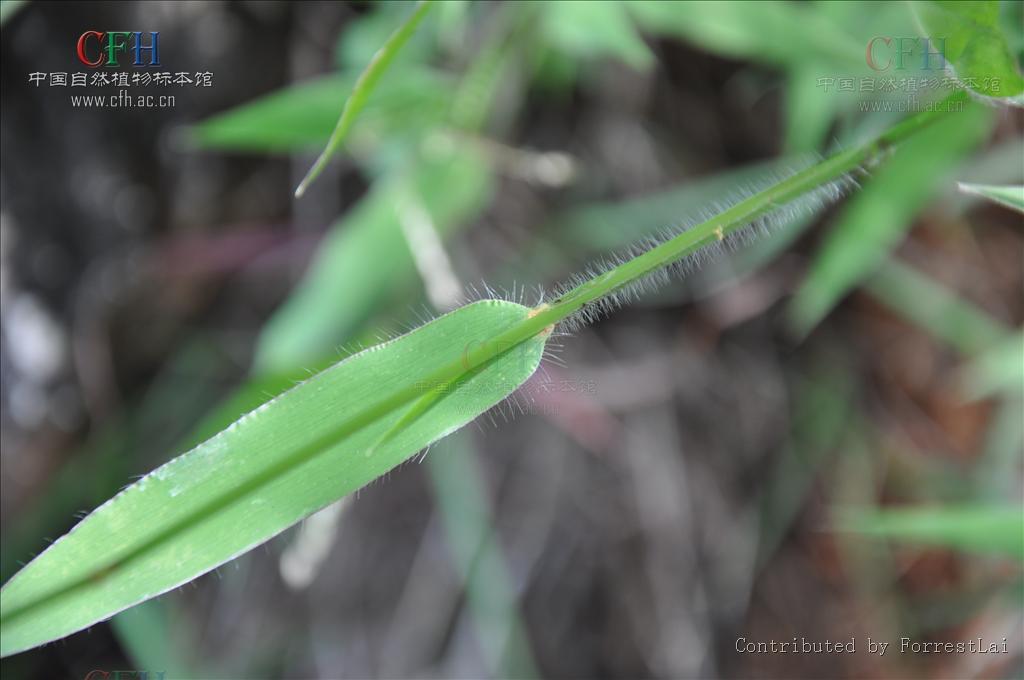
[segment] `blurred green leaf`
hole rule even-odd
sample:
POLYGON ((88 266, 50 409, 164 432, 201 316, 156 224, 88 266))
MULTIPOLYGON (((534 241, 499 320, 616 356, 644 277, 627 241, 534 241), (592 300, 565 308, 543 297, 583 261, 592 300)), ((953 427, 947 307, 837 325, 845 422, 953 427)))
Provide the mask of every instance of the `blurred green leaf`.
POLYGON ((1021 416, 1024 411, 1024 390, 1015 395, 1007 393, 994 407, 986 433, 984 450, 970 474, 975 497, 980 501, 990 502, 994 499, 1013 499, 1017 497, 1019 486, 1021 453, 1024 449, 1024 420, 1021 416))
POLYGON ((453 125, 463 130, 477 132, 484 127, 496 99, 495 95, 502 83, 502 76, 507 69, 508 47, 503 43, 486 45, 483 51, 477 55, 461 82, 451 102, 450 119, 453 125))
POLYGON ((439 443, 426 458, 438 510, 442 520, 453 561, 465 585, 466 597, 492 677, 527 678, 540 677, 535 665, 529 641, 519 612, 515 584, 507 566, 501 544, 493 523, 486 479, 476 452, 470 443, 466 430, 439 443))
POLYGON ((136 669, 146 669, 155 675, 161 671, 169 678, 190 677, 188 665, 176 647, 170 619, 169 603, 163 600, 152 600, 116 615, 110 623, 136 669))
POLYGON ((676 36, 719 54, 779 64, 808 64, 820 59, 847 64, 863 64, 864 47, 810 3, 795 3, 771 0, 728 2, 702 1, 635 0, 626 4, 644 29, 656 34, 676 36))
POLYGON ((966 370, 965 389, 968 395, 974 399, 984 398, 998 391, 1024 393, 1024 331, 1009 335, 1001 342, 973 359, 966 370))
POLYGON ((1008 555, 1024 561, 1024 507, 979 506, 975 507, 945 507, 869 510, 845 514, 839 521, 839 529, 873 537, 886 538, 977 553, 987 553, 1008 555))
MULTIPOLYGON (((534 30, 536 10, 534 5, 519 3, 506 3, 498 6, 489 21, 481 43, 472 60, 462 75, 452 101, 449 117, 451 124, 462 130, 479 132, 493 116, 498 99, 498 93, 509 88, 509 84, 518 84, 518 78, 509 76, 525 50, 524 43, 529 31, 534 30)), ((500 113, 501 119, 508 120, 516 115, 518 108, 516 104, 521 97, 513 98, 504 97, 500 113)))
POLYGON ((517 389, 538 367, 548 335, 537 334, 507 349, 483 345, 529 319, 531 309, 501 300, 486 300, 457 309, 407 334, 346 359, 245 416, 223 432, 147 475, 101 506, 14 576, 0 592, 0 651, 3 657, 69 634, 187 582, 255 547, 308 515, 372 481, 434 441, 466 424, 517 389))
POLYGON ((995 0, 985 0, 968 2, 916 0, 910 4, 934 49, 943 49, 946 60, 952 64, 958 79, 970 89, 987 96, 1000 98, 1017 97, 1024 92, 1024 81, 1000 26, 1000 3, 995 0))
POLYGON ((837 218, 820 252, 812 264, 808 275, 792 300, 790 311, 793 323, 798 332, 805 333, 818 323, 852 288, 872 273, 901 239, 919 211, 924 207, 961 160, 987 136, 993 120, 992 111, 972 102, 966 102, 962 111, 947 114, 933 126, 899 146, 894 152, 864 184, 863 189, 849 200, 837 218))
POLYGON ((739 195, 747 195, 776 181, 792 162, 786 159, 757 163, 708 176, 688 179, 671 188, 618 201, 604 201, 581 204, 559 213, 547 223, 544 233, 551 232, 566 249, 587 254, 619 248, 669 225, 700 217, 707 206, 733 201, 739 195))
POLYGON ((264 327, 259 339, 254 368, 258 374, 290 373, 297 368, 306 367, 335 351, 387 296, 412 284, 417 280, 415 265, 402 229, 403 209, 411 196, 421 202, 442 239, 466 223, 487 203, 491 189, 490 171, 482 158, 467 147, 438 152, 415 162, 406 174, 398 171, 375 182, 369 193, 332 228, 318 249, 315 259, 294 291, 264 327))
POLYGON ((590 58, 607 56, 620 59, 631 67, 640 70, 650 67, 655 58, 639 35, 625 8, 624 4, 615 0, 601 2, 545 2, 542 25, 545 35, 551 45, 564 52, 579 57, 590 58))
MULTIPOLYGON (((257 152, 290 152, 319 148, 329 139, 338 119, 338 113, 351 92, 359 73, 349 72, 327 76, 287 88, 215 116, 190 128, 191 140, 204 147, 257 152)), ((454 88, 451 79, 427 68, 405 68, 384 79, 369 97, 363 115, 354 123, 352 134, 356 141, 398 136, 415 137, 444 120, 454 88)))
POLYGON ((415 32, 420 23, 434 5, 435 0, 419 0, 413 11, 405 19, 389 36, 360 74, 346 98, 337 121, 325 146, 295 190, 295 196, 300 198, 322 172, 334 154, 338 152, 350 135, 352 129, 376 88, 379 82, 407 41, 415 32))
POLYGON ((564 99, 568 97, 579 76, 581 70, 578 61, 568 54, 553 47, 545 41, 540 41, 526 56, 530 64, 533 84, 548 95, 556 95, 564 99))
POLYGON ((963 183, 959 183, 958 187, 962 192, 978 195, 1024 214, 1024 186, 989 186, 963 183))
POLYGON ((0 3, 0 26, 4 25, 14 15, 26 4, 27 0, 2 0, 0 3))
MULTIPOLYGON (((416 0, 390 0, 386 2, 375 2, 369 5, 369 11, 354 17, 347 21, 338 39, 334 54, 334 62, 340 70, 361 69, 368 64, 399 23, 414 10, 416 0)), ((392 68, 396 71, 411 66, 415 68, 431 62, 439 50, 464 38, 474 4, 466 0, 444 0, 428 15, 395 58, 392 68)))
POLYGON ((971 399, 985 398, 997 392, 1024 393, 1024 333, 1015 333, 981 309, 910 267, 892 258, 864 282, 866 290, 891 309, 946 342, 971 359, 964 372, 963 388, 971 399))
POLYGON ((815 65, 808 67, 794 66, 790 70, 785 89, 785 147, 788 152, 801 152, 819 149, 826 137, 836 114, 843 100, 818 85, 817 78, 820 66, 815 65))
MULTIPOLYGON (((363 70, 400 23, 415 10, 416 0, 393 0, 389 2, 374 2, 366 13, 354 17, 346 22, 338 39, 335 51, 335 63, 341 71, 363 70)), ((409 39, 407 43, 395 57, 394 67, 396 71, 428 63, 436 46, 436 15, 428 15, 419 29, 409 39)))
MULTIPOLYGON (((560 246, 556 249, 543 242, 538 243, 524 265, 539 278, 549 278, 565 268, 564 253, 574 253, 584 259, 600 253, 621 248, 670 224, 679 224, 700 216, 708 205, 732 205, 738 196, 749 195, 790 174, 794 168, 804 165, 799 159, 784 158, 766 162, 752 164, 705 177, 689 179, 672 188, 616 202, 599 202, 584 204, 557 214, 543 229, 560 246)), ((738 252, 729 261, 729 279, 756 270, 770 262, 793 243, 813 222, 813 215, 792 220, 775 230, 770 238, 760 239, 738 252)))
POLYGON ((1005 340, 1010 334, 1010 330, 983 310, 921 273, 894 258, 887 261, 865 280, 865 287, 874 297, 897 313, 913 322, 936 337, 948 343, 967 356, 972 356, 1005 340))
POLYGON ((1024 3, 1008 1, 1000 2, 1000 24, 1002 32, 1008 43, 1008 48, 1019 65, 1024 59, 1024 3))
MULTIPOLYGON (((833 122, 840 122, 836 135, 845 143, 856 143, 857 135, 847 137, 843 132, 871 101, 906 102, 907 91, 898 87, 887 88, 881 84, 896 75, 889 71, 878 71, 868 65, 868 52, 873 42, 884 36, 913 36, 916 32, 912 14, 904 3, 874 3, 867 12, 863 3, 841 2, 801 3, 801 8, 815 17, 807 26, 828 26, 846 36, 847 58, 826 58, 800 59, 798 53, 785 63, 787 74, 784 103, 786 148, 791 151, 819 150, 833 122)), ((922 69, 920 46, 915 46, 900 67, 898 82, 935 76, 934 72, 922 69)), ((888 125, 880 114, 872 119, 879 130, 888 125)), ((893 104, 892 110, 897 113, 901 104, 893 104)), ((884 60, 883 53, 879 52, 878 57, 884 60)))
MULTIPOLYGON (((994 144, 977 153, 963 165, 957 176, 970 180, 970 184, 1002 186, 1015 186, 1024 185, 1024 164, 1020 160, 1024 152, 1024 137, 1014 136, 994 144)), ((961 191, 946 198, 955 216, 963 215, 970 207, 986 199, 979 195, 961 191)))
POLYGON ((831 356, 828 361, 819 361, 814 373, 799 382, 789 436, 765 482, 760 500, 758 556, 757 563, 762 567, 772 557, 806 501, 820 470, 835 456, 855 410, 853 406, 854 381, 850 371, 843 370, 842 356, 838 362, 831 356))

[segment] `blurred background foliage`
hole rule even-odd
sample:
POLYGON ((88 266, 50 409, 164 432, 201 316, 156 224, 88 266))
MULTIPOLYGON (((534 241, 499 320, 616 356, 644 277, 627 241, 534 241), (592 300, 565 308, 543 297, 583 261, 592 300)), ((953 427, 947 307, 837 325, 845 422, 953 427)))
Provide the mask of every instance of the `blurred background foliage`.
MULTIPOLYGON (((69 640, 3 661, 4 677, 81 677, 94 667, 166 670, 169 677, 597 677, 1013 677, 1022 670, 1022 451, 1024 447, 1024 236, 1020 214, 955 185, 1024 185, 1022 118, 1018 110, 970 105, 857 178, 862 187, 836 208, 806 219, 579 334, 492 424, 451 436, 422 459, 211 576, 69 640), (734 639, 786 639, 802 635, 816 639, 1010 639, 1012 654, 991 658, 753 656, 734 653, 734 639)), ((872 37, 919 35, 909 4, 846 2, 450 2, 438 3, 380 82, 344 150, 300 202, 290 192, 331 133, 348 91, 380 45, 412 9, 411 3, 29 4, 3 14, 3 578, 121 486, 345 354, 447 309, 482 280, 515 298, 581 269, 589 259, 767 183, 808 154, 823 154, 867 138, 906 114, 876 104, 908 102, 906 86, 844 89, 843 79, 925 78, 918 50, 899 74, 878 74, 864 59, 872 37), (166 112, 82 112, 24 83, 30 71, 73 70, 67 51, 38 52, 43 35, 69 46, 81 31, 103 24, 160 29, 165 62, 215 73, 215 87, 166 112)), ((1018 63, 1023 49, 1021 3, 1002 3, 998 22, 1018 63)))

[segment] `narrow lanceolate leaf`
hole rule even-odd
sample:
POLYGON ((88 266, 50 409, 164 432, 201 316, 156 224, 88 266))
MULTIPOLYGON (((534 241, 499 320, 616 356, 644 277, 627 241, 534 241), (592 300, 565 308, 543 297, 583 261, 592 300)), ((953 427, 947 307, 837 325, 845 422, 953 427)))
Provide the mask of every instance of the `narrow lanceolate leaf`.
POLYGON ((297 197, 302 196, 308 187, 319 175, 333 154, 340 148, 378 81, 402 47, 409 39, 432 5, 433 0, 421 0, 410 16, 391 36, 375 55, 356 83, 342 110, 336 126, 326 146, 295 191, 297 197))
MULTIPOLYGON (((351 96, 360 73, 348 70, 296 84, 218 114, 191 127, 189 131, 189 140, 199 147, 250 152, 272 153, 306 151, 322 148, 327 143, 337 122, 339 101, 351 96)), ((389 74, 365 100, 362 116, 353 121, 348 133, 351 145, 365 145, 380 139, 403 139, 420 136, 427 130, 441 123, 446 115, 454 89, 453 80, 438 71, 423 67, 407 67, 389 74)))
POLYGON ((960 183, 957 187, 963 192, 980 196, 1018 212, 1024 213, 1024 186, 994 186, 960 183))
POLYGON ((467 305, 394 340, 348 358, 241 418, 231 427, 141 479, 100 507, 17 574, 0 592, 0 649, 4 656, 59 638, 105 619, 122 610, 189 581, 261 543, 320 508, 365 485, 502 400, 527 379, 538 366, 547 334, 541 333, 519 343, 488 347, 488 341, 527 319, 531 310, 511 302, 488 300, 467 305))
POLYGON ((945 507, 873 510, 847 514, 839 523, 842 529, 868 536, 891 539, 916 544, 948 548, 970 552, 1006 555, 1024 561, 1024 508, 1017 506, 991 506, 987 507, 945 507))

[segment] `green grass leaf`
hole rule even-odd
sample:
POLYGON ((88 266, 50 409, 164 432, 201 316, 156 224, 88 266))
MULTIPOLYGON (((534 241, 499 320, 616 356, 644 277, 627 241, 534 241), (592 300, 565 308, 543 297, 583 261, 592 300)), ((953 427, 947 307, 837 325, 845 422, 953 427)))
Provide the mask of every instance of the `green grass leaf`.
POLYGON ((168 602, 164 600, 153 600, 120 613, 111 620, 111 624, 121 644, 125 649, 135 668, 144 669, 160 669, 169 677, 194 677, 182 655, 178 650, 168 602))
POLYGON ((975 399, 988 397, 997 392, 1024 394, 1024 330, 1008 335, 999 343, 976 356, 966 368, 964 380, 964 390, 968 397, 975 399))
POLYGON ((608 56, 618 58, 636 70, 645 70, 653 64, 654 56, 637 32, 626 11, 625 3, 610 0, 603 2, 559 2, 545 3, 542 23, 545 34, 551 45, 568 54, 589 58, 608 56))
POLYGON ((983 310, 927 276, 893 258, 883 264, 865 283, 865 289, 878 300, 894 311, 968 356, 982 352, 1004 341, 1012 331, 983 310))
MULTIPOLYGON (((415 11, 416 0, 394 0, 390 2, 377 2, 367 6, 368 12, 348 18, 336 42, 334 58, 335 64, 342 69, 354 67, 363 70, 368 66, 377 52, 402 22, 415 11)), ((438 6, 439 11, 426 16, 402 48, 395 56, 391 66, 393 70, 389 78, 398 70, 430 62, 435 55, 438 39, 440 18, 446 8, 453 4, 447 0, 438 6)))
POLYGON ((1024 561, 1024 508, 1017 506, 1008 507, 994 506, 990 507, 946 507, 873 510, 849 513, 839 521, 839 529, 868 536, 979 553, 1008 555, 1024 561))
POLYGON ((0 26, 4 25, 14 15, 26 4, 27 0, 3 0, 0 3, 0 26))
POLYGON ((928 202, 957 163, 983 140, 991 127, 992 113, 984 107, 968 102, 962 111, 946 115, 932 127, 906 142, 864 183, 863 190, 853 197, 842 210, 806 278, 792 301, 790 311, 793 324, 798 332, 805 333, 822 320, 848 292, 876 269, 903 237, 916 215, 928 202))
POLYGON ((986 96, 999 98, 1020 97, 1024 92, 1024 81, 1012 54, 1006 37, 1000 27, 1000 2, 991 0, 970 2, 942 2, 919 0, 910 4, 934 49, 943 44, 945 57, 954 69, 957 77, 967 88, 986 96))
POLYGON ((818 149, 826 138, 835 115, 841 109, 842 99, 834 92, 830 92, 818 86, 817 81, 820 71, 819 63, 805 66, 794 65, 790 67, 785 90, 785 145, 788 152, 802 152, 818 149))
POLYGON ((958 187, 963 192, 984 197, 994 202, 1024 214, 1024 186, 993 186, 959 183, 958 187))
POLYGON ((383 299, 414 284, 418 279, 411 252, 402 230, 403 208, 410 200, 419 201, 443 240, 462 226, 486 204, 491 192, 490 171, 480 155, 467 148, 458 148, 451 151, 418 159, 405 173, 397 172, 376 182, 369 193, 333 226, 318 249, 317 256, 289 298, 264 327, 259 339, 255 364, 256 373, 286 373, 318 361, 350 338, 351 334, 383 299))
POLYGON ((493 520, 488 495, 487 481, 476 450, 471 446, 470 431, 464 431, 439 443, 437 454, 428 457, 426 463, 434 491, 437 509, 443 525, 453 562, 465 585, 466 602, 476 625, 478 639, 491 677, 513 677, 525 680, 542 677, 537 671, 526 630, 518 610, 515 580, 509 570, 493 520))
POLYGON ((590 255, 622 247, 688 215, 696 215, 708 205, 725 201, 736 193, 738 187, 764 186, 787 167, 786 162, 771 161, 746 166, 711 176, 688 179, 671 188, 616 201, 586 203, 561 212, 550 220, 543 231, 550 232, 565 250, 590 255))
POLYGON ((509 395, 536 370, 547 334, 536 335, 514 345, 483 349, 482 344, 528 318, 530 309, 513 303, 489 300, 467 305, 396 339, 350 357, 250 413, 223 432, 139 480, 99 508, 12 578, 0 592, 0 652, 5 656, 66 635, 187 582, 263 542, 317 510, 372 481, 438 439, 454 431, 509 395))
POLYGON ((694 1, 636 0, 626 5, 644 29, 662 35, 674 35, 719 54, 779 64, 806 64, 819 60, 845 64, 863 63, 864 48, 848 35, 845 31, 811 3, 795 3, 766 0, 732 2, 694 1))
POLYGON ((433 0, 420 0, 415 10, 394 32, 375 54, 352 88, 326 146, 296 189, 295 196, 300 198, 309 186, 320 174, 330 159, 346 140, 356 120, 366 105, 377 83, 403 46, 413 34, 421 21, 433 5, 433 0))
POLYGON ((805 504, 820 470, 826 467, 839 452, 841 442, 851 423, 851 417, 856 411, 852 398, 855 386, 851 372, 844 370, 830 355, 799 383, 791 423, 791 430, 781 451, 778 461, 763 482, 759 514, 760 526, 757 564, 764 566, 776 552, 786 533, 805 504))
MULTIPOLYGON (((351 93, 357 78, 354 72, 342 72, 299 84, 271 94, 203 121, 190 129, 190 141, 202 147, 252 152, 290 152, 314 149, 326 143, 336 122, 338 107, 351 93)), ((394 73, 380 85, 366 101, 364 115, 354 122, 351 132, 353 142, 398 136, 405 138, 416 136, 445 119, 453 89, 453 81, 433 69, 407 67, 394 73)))

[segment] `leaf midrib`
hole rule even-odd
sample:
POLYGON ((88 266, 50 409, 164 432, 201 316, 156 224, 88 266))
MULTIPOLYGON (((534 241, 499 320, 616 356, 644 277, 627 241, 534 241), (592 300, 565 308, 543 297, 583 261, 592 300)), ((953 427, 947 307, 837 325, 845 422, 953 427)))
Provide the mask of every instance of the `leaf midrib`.
MULTIPOLYGON (((501 357, 515 350, 527 338, 514 345, 502 345, 488 340, 483 343, 488 350, 449 363, 426 377, 398 390, 347 419, 334 428, 297 449, 291 454, 264 468, 242 483, 205 503, 199 508, 158 532, 133 549, 70 583, 33 599, 15 608, 0 612, 0 624, 8 624, 30 612, 107 578, 134 561, 172 540, 179 534, 199 525, 208 518, 238 502, 284 475, 311 461, 352 435, 436 390, 440 393, 434 403, 441 401, 460 383, 481 371, 501 357)), ((216 564, 208 569, 151 596, 156 596, 188 582, 215 568, 216 564)), ((268 540, 271 536, 259 540, 240 550, 238 555, 268 540)), ((53 545, 72 537, 73 529, 53 545)), ((388 343, 363 350, 376 351, 388 343)), ((414 416, 419 418, 427 411, 426 407, 414 416)))

